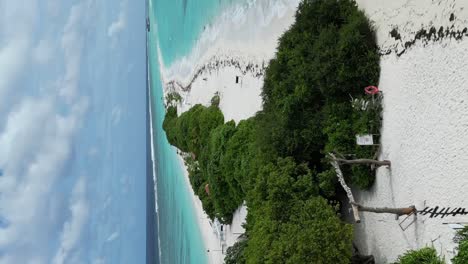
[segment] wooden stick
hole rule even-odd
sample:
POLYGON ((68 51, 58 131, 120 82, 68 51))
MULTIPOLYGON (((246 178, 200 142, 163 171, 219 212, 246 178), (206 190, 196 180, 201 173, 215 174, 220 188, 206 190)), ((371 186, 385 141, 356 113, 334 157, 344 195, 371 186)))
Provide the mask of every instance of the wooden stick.
POLYGON ((417 212, 416 208, 414 205, 404 208, 399 208, 379 207, 366 207, 362 205, 358 204, 354 202, 350 202, 353 204, 358 207, 359 211, 363 211, 375 213, 381 213, 394 214, 398 216, 405 215, 409 215, 413 213, 417 212))
POLYGON ((329 153, 330 157, 332 158, 331 160, 331 164, 334 168, 336 172, 339 181, 346 193, 349 199, 353 212, 354 218, 356 223, 360 223, 359 210, 358 206, 357 206, 350 188, 347 185, 344 179, 343 174, 337 161, 336 157, 331 153, 329 153))

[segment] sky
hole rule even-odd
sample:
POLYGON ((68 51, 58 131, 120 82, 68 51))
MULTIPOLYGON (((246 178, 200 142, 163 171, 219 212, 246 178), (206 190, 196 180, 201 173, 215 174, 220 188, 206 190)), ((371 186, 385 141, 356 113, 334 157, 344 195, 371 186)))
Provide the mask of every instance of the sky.
POLYGON ((63 263, 143 263, 145 255, 145 157, 146 153, 145 94, 145 1, 112 0, 0 0, 0 263, 48 263, 56 264, 63 263))

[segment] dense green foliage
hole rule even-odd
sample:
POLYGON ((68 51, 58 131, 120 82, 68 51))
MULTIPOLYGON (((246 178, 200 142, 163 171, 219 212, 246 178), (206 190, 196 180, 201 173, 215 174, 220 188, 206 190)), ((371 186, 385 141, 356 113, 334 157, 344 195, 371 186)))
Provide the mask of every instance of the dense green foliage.
POLYGON ((179 93, 175 92, 171 92, 166 95, 165 100, 167 106, 174 106, 180 103, 181 103, 182 99, 181 95, 179 93))
POLYGON ((245 264, 246 262, 246 258, 244 252, 247 245, 247 241, 246 239, 241 237, 242 238, 231 247, 227 249, 226 256, 224 262, 226 264, 245 264))
POLYGON ((211 100, 211 105, 214 106, 218 107, 220 103, 220 97, 219 92, 216 92, 212 99, 211 100))
POLYGON ((464 264, 468 263, 468 226, 466 226, 466 227, 458 231, 455 238, 455 242, 459 244, 458 249, 458 253, 452 260, 453 264, 464 264))
MULTIPOLYGON (((236 124, 232 121, 226 123, 219 108, 220 94, 215 95, 209 108, 198 104, 178 117, 176 106, 168 105, 164 126, 169 142, 184 152, 192 186, 202 201, 205 210, 211 218, 216 217, 225 223, 229 223, 236 208, 245 201, 249 207, 245 239, 229 250, 226 259, 228 263, 349 263, 352 252, 352 227, 342 222, 337 214, 338 206, 330 205, 337 187, 335 172, 331 170, 325 154, 329 152, 340 154, 352 154, 358 158, 371 158, 376 150, 371 147, 355 146, 355 135, 366 133, 379 134, 380 125, 380 96, 373 97, 364 95, 363 88, 368 85, 376 84, 379 76, 379 57, 374 34, 365 15, 349 0, 304 0, 297 11, 295 24, 281 37, 277 54, 267 67, 263 91, 263 109, 254 117, 236 124)), ((363 188, 371 187, 375 175, 366 165, 342 168, 350 181, 363 188)))
POLYGON ((170 143, 174 143, 182 152, 193 153, 198 157, 202 152, 202 148, 206 146, 209 140, 210 131, 224 123, 224 117, 220 110, 215 106, 207 108, 200 105, 196 105, 190 111, 183 113, 179 118, 177 115, 177 111, 176 107, 170 106, 167 110, 166 116, 163 125, 164 129, 168 132, 167 136, 170 143))
POLYGON ((457 232, 454 239, 454 242, 459 243, 461 243, 463 241, 468 241, 468 226, 465 226, 464 228, 458 231, 457 232))
POLYGON ((191 183, 194 190, 201 199, 205 210, 210 217, 217 217, 224 222, 230 222, 233 211, 244 201, 244 195, 238 181, 231 177, 226 177, 224 173, 227 161, 224 156, 228 154, 227 149, 229 142, 232 145, 236 143, 237 137, 232 140, 230 140, 237 131, 236 125, 232 121, 224 124, 224 118, 218 107, 214 105, 209 107, 205 107, 201 105, 196 105, 188 111, 177 117, 177 109, 171 106, 167 110, 166 116, 163 125, 170 143, 184 152, 189 153, 185 159, 189 169, 189 174, 191 183), (206 185, 209 189, 209 195, 206 190, 206 185))
POLYGON ((464 264, 468 263, 468 240, 463 240, 459 245, 458 250, 458 254, 452 259, 452 263, 455 264, 464 264))
MULTIPOLYGON (((373 104, 369 96, 363 98, 363 88, 368 85, 377 83, 379 75, 379 56, 374 34, 365 15, 357 9, 356 4, 352 1, 321 0, 323 1, 302 1, 296 16, 296 23, 281 37, 276 58, 271 61, 267 71, 263 90, 264 112, 259 118, 262 128, 259 136, 264 142, 265 150, 283 157, 292 156, 299 162, 305 162, 322 173, 319 178, 326 194, 334 194, 333 182, 327 161, 323 159, 325 153, 334 151, 346 154, 352 153, 361 158, 374 156, 370 147, 356 147, 354 135, 364 133, 378 133, 380 128, 380 107, 379 100, 373 104), (353 107, 356 103, 350 103, 351 98, 363 103, 371 106, 365 108, 353 107)), ((366 189, 372 185, 374 176, 368 168, 353 167, 351 181, 366 189)))
POLYGON ((434 248, 430 247, 426 247, 418 250, 411 250, 406 253, 402 256, 399 257, 397 262, 394 264, 443 264, 446 262, 440 258, 437 254, 436 250, 434 248))
POLYGON ((312 260, 316 263, 348 263, 351 256, 351 249, 350 242, 352 238, 352 227, 341 222, 333 208, 329 206, 326 200, 318 196, 318 188, 313 184, 311 171, 304 165, 298 165, 290 158, 284 159, 280 158, 275 164, 271 163, 260 170, 254 190, 249 193, 249 216, 248 223, 253 227, 249 231, 249 239, 245 254, 248 263, 308 263, 312 260))

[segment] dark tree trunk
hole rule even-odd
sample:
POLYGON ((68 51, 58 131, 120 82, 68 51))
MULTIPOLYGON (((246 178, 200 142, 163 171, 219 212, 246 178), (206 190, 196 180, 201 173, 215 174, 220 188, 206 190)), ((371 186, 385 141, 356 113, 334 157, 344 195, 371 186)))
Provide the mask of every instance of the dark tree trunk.
POLYGON ((391 162, 387 160, 381 161, 374 160, 370 159, 357 159, 353 160, 339 159, 335 159, 341 164, 351 164, 349 165, 356 164, 363 164, 379 166, 391 166, 391 162))

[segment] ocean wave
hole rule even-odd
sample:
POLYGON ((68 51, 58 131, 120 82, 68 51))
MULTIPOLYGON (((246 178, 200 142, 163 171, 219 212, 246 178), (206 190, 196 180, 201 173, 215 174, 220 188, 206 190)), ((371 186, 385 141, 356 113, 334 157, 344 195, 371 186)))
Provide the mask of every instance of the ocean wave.
MULTIPOLYGON (((150 123, 150 129, 151 149, 151 157, 153 174, 154 190, 155 194, 159 193, 158 192, 157 187, 156 166, 155 152, 154 145, 154 140, 153 121, 153 115, 152 111, 151 103, 147 106, 149 107, 150 123)), ((158 199, 156 194, 155 197, 155 212, 158 213, 158 199)), ((150 97, 151 99, 151 91, 149 91, 150 97)), ((147 88, 150 89, 150 86, 147 88)))
MULTIPOLYGON (((158 230, 160 226, 160 220, 158 201, 158 186, 156 172, 156 161, 154 145, 154 140, 153 111, 151 104, 152 106, 151 102, 148 106, 149 107, 150 121, 150 126, 151 148, 151 156, 153 175, 154 188, 155 198, 154 196, 155 202, 155 208, 158 230)), ((161 243, 159 234, 157 238, 158 242, 159 256, 159 260, 161 260, 162 253, 161 248, 161 243)), ((148 86, 150 98, 152 98, 151 91, 151 85, 148 86)), ((149 75, 148 74, 148 79, 150 79, 149 75)))
MULTIPOLYGON (((239 46, 234 43, 244 39, 247 43, 251 39, 264 31, 267 26, 271 25, 273 20, 281 18, 293 10, 296 10, 300 0, 248 0, 228 7, 208 25, 204 29, 190 54, 174 61, 171 65, 165 65, 161 55, 160 47, 157 47, 160 63, 161 77, 163 81, 168 80, 177 80, 183 83, 188 83, 192 79, 198 68, 203 66, 209 60, 214 56, 226 53, 234 53, 239 50, 239 46), (249 26, 254 23, 256 26, 249 26)), ((257 58, 257 62, 267 57, 263 58, 257 58)))
MULTIPOLYGON (((155 153, 154 130, 154 123, 153 114, 152 99, 148 104, 149 109, 150 121, 150 129, 151 151, 151 158, 153 174, 154 190, 155 198, 154 196, 155 207, 154 209, 156 214, 157 228, 160 229, 160 217, 159 213, 158 194, 158 183, 156 173, 156 160, 155 153)), ((161 260, 162 255, 160 235, 158 235, 157 238, 158 243, 158 247, 159 261, 161 260)), ((148 74, 147 79, 148 77, 148 89, 149 89, 148 93, 150 98, 154 98, 152 97, 151 82, 151 74, 148 74)), ((152 27, 157 30, 157 26, 156 22, 153 18, 151 23, 153 23, 152 27)), ((149 1, 150 8, 152 8, 152 3, 153 2, 149 1)), ((151 70, 150 64, 146 66, 151 70)), ((149 64, 149 61, 146 62, 149 64)), ((158 63, 161 64, 161 62, 158 63)))

